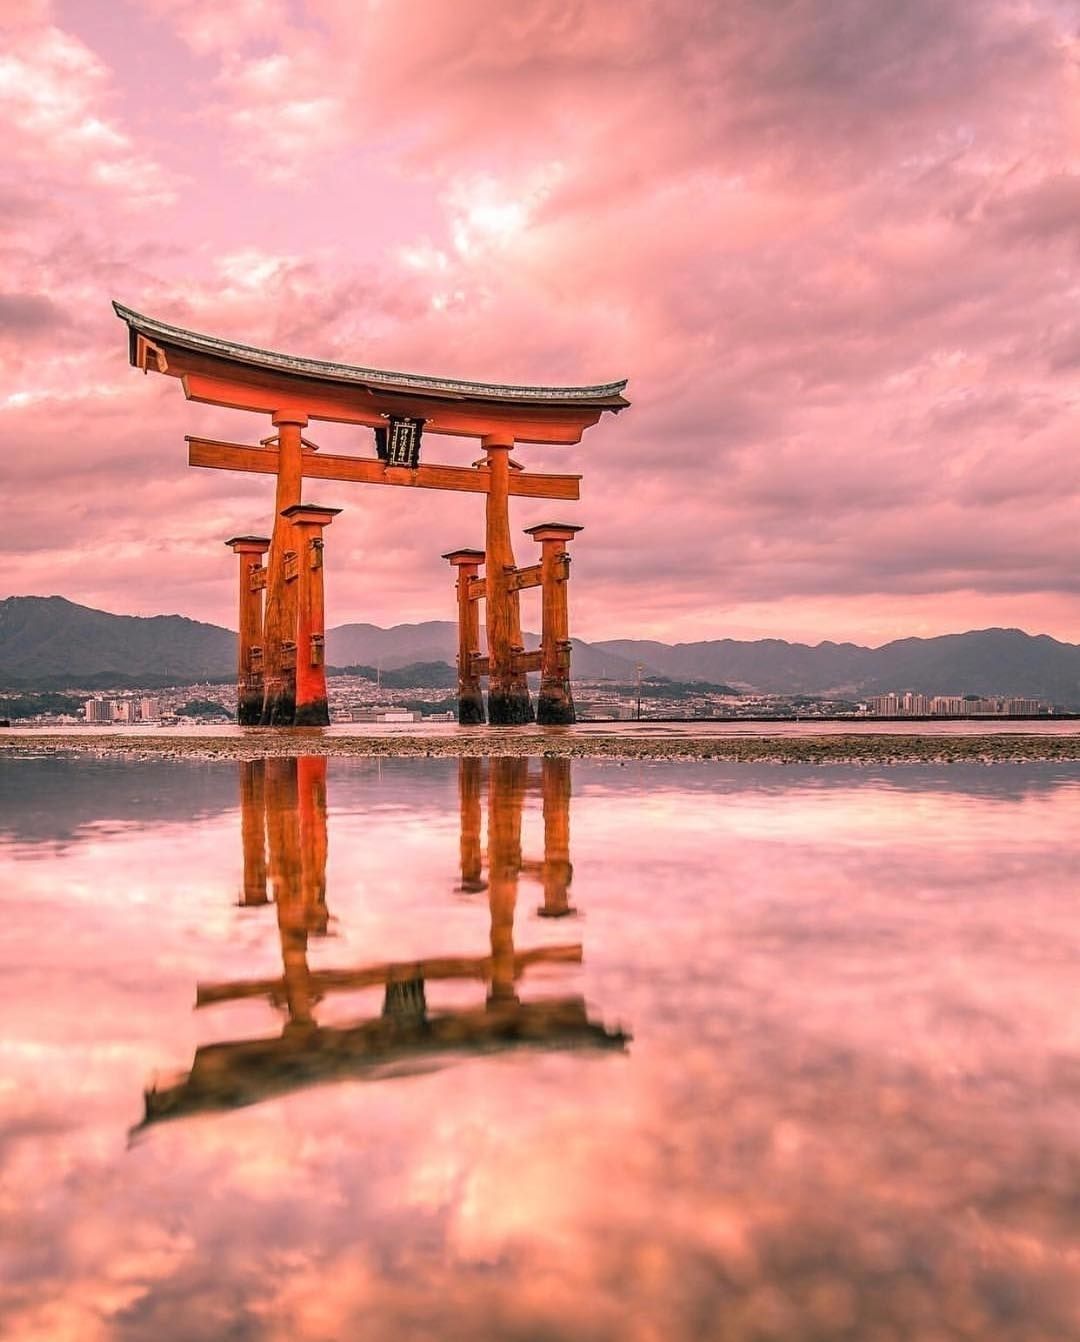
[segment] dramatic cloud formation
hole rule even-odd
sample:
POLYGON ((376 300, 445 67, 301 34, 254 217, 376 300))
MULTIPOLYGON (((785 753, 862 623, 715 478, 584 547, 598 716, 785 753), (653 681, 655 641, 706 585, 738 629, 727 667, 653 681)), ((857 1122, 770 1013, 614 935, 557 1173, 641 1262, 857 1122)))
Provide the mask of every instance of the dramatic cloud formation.
MULTIPOLYGON (((527 0, 523 3, 345 0, 116 0, 35 0, 1 11, 0 421, 13 515, 4 531, 6 591, 62 594, 114 610, 232 620, 232 572, 220 540, 269 521, 270 482, 187 470, 182 435, 205 430, 255 442, 265 425, 183 402, 175 384, 133 373, 109 297, 176 322, 258 344, 353 362, 507 381, 593 382, 629 374, 633 409, 589 432, 581 450, 530 449, 530 465, 585 470, 574 601, 581 635, 841 637, 866 640, 1008 623, 1080 640, 1080 469, 1075 448, 1080 355, 1080 42, 1073 5, 1054 3, 838 0, 527 0)), ((328 578, 332 621, 450 618, 451 584, 439 551, 481 538, 476 499, 330 486, 317 499, 346 508, 334 528, 328 578)), ((368 452, 367 434, 316 426, 325 445, 368 452)), ((545 519, 548 505, 521 505, 520 526, 545 519)), ((445 439, 443 459, 468 460, 468 445, 445 439)))

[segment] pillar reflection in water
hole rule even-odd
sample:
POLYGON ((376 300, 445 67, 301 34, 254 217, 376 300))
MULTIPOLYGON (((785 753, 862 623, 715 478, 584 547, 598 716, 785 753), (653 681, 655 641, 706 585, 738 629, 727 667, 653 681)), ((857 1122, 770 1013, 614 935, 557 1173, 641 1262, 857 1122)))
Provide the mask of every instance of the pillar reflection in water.
POLYGON ((521 825, 531 778, 527 759, 461 760, 459 770, 461 892, 475 895, 487 890, 490 919, 490 955, 433 957, 407 962, 384 962, 353 968, 311 970, 308 959, 310 938, 325 935, 330 921, 326 891, 327 797, 325 757, 257 760, 240 766, 241 826, 244 862, 244 906, 259 907, 273 896, 283 961, 281 977, 198 984, 196 1006, 262 997, 286 1014, 281 1035, 200 1046, 189 1071, 172 1084, 146 1091, 143 1127, 157 1120, 255 1103, 309 1085, 340 1079, 383 1076, 388 1065, 417 1059, 427 1067, 467 1051, 496 1051, 527 1045, 551 1048, 625 1048, 629 1035, 590 1020, 581 995, 522 1000, 518 986, 532 965, 580 965, 581 943, 515 949, 514 928, 519 882, 523 876, 540 880, 545 895, 540 913, 555 917, 569 913, 569 761, 543 760, 540 775, 545 841, 543 860, 525 860, 521 825), (319 1026, 316 1008, 328 993, 383 988, 381 1013, 347 1026, 319 1026), (431 984, 472 979, 487 986, 482 1006, 433 1011, 428 1001, 431 984), (487 881, 481 839, 487 763, 487 881))

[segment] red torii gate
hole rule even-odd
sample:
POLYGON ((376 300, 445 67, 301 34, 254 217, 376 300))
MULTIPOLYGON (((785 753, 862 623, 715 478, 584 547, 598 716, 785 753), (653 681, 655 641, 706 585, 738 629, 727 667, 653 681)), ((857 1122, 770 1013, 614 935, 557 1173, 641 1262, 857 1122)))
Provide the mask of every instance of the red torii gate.
POLYGON ((531 669, 543 672, 537 721, 572 723, 566 591, 569 564, 564 545, 579 528, 555 523, 528 529, 542 545, 542 562, 523 569, 515 565, 509 521, 510 496, 578 500, 580 476, 525 472, 509 455, 517 443, 574 445, 605 410, 617 412, 630 403, 622 396, 626 381, 583 387, 508 386, 377 370, 281 354, 194 332, 149 318, 115 302, 113 308, 129 330, 129 361, 138 368, 178 377, 188 400, 267 414, 276 432, 254 446, 188 436, 190 465, 277 475, 272 537, 236 537, 227 542, 240 557, 240 624, 238 721, 247 725, 321 725, 327 723, 322 611, 322 530, 337 511, 301 504, 304 477, 480 493, 486 495, 484 551, 450 551, 446 556, 459 570, 459 719, 466 724, 485 720, 479 677, 488 675, 488 720, 495 725, 533 721, 526 675, 531 669), (323 454, 301 432, 313 419, 357 424, 375 430, 374 457, 323 454), (471 467, 420 463, 421 438, 425 432, 479 438, 485 456, 471 467), (542 649, 526 654, 522 641, 519 591, 528 586, 543 587, 542 649), (481 657, 474 602, 484 599, 488 653, 481 657), (265 569, 258 559, 269 550, 265 569))

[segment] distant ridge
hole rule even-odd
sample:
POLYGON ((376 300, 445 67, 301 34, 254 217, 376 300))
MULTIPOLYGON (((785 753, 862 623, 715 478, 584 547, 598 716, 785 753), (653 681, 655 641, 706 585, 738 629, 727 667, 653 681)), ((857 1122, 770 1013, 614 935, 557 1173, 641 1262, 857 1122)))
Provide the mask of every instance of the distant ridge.
MULTIPOLYGON (((1080 708, 1080 646, 1014 629, 988 629, 924 639, 904 638, 874 649, 850 643, 825 642, 812 646, 773 639, 746 641, 722 639, 672 645, 644 640, 573 641, 574 676, 631 682, 639 662, 647 672, 677 679, 725 683, 766 693, 796 693, 858 697, 907 688, 927 693, 1016 694, 1038 697, 1063 707, 1080 708)), ((105 613, 53 596, 0 599, 0 688, 56 688, 179 683, 230 677, 234 671, 235 633, 177 615, 137 617, 105 613)), ((419 663, 452 665, 456 655, 456 627, 450 620, 382 627, 369 624, 347 624, 327 631, 327 659, 331 666, 359 665, 391 672, 419 663)), ((528 646, 536 646, 536 635, 525 635, 528 646)))
POLYGON ((0 678, 5 688, 60 688, 74 684, 90 688, 99 685, 187 683, 229 675, 235 664, 235 633, 177 615, 139 617, 111 614, 79 605, 59 596, 44 597, 10 597, 0 602, 0 678))

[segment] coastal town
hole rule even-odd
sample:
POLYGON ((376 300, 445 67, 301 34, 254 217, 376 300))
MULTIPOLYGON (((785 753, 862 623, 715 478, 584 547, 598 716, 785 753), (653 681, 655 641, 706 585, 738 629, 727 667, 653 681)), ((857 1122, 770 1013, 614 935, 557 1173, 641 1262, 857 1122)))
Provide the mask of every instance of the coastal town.
MULTIPOLYGON (((733 720, 1033 718, 1070 716, 1069 708, 1026 695, 930 695, 910 690, 854 699, 784 694, 763 694, 653 676, 628 685, 609 680, 584 680, 573 684, 578 721, 714 721, 733 720)), ((228 682, 207 681, 164 688, 121 688, 56 692, 10 691, 0 698, 0 720, 27 726, 112 726, 220 724, 236 719, 236 683, 231 677, 228 682)), ((331 724, 456 722, 457 700, 451 667, 442 678, 427 667, 426 684, 382 683, 382 677, 345 673, 327 675, 331 724), (429 683, 440 678, 449 683, 440 686, 429 683)))

